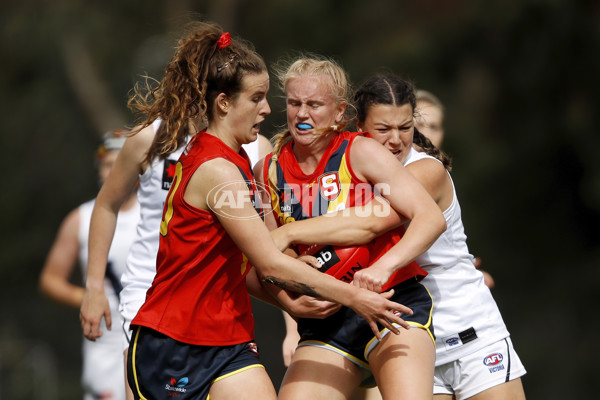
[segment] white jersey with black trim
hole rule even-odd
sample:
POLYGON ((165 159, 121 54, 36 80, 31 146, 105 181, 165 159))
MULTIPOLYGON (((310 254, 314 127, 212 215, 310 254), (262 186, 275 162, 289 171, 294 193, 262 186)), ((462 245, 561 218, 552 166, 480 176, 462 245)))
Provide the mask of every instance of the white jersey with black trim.
MULTIPOLYGON (((120 278, 126 268, 126 262, 130 249, 135 237, 137 224, 139 219, 140 207, 136 201, 133 206, 127 210, 119 211, 116 224, 114 237, 108 255, 108 262, 105 281, 105 293, 109 301, 111 308, 111 312, 118 316, 118 311, 120 284, 120 278)), ((92 212, 95 204, 95 199, 80 205, 78 209, 80 219, 78 235, 79 245, 79 253, 78 257, 82 272, 84 282, 87 274, 89 230, 92 212)))
MULTIPOLYGON (((162 216, 164 203, 175 172, 175 165, 185 146, 180 146, 177 150, 164 159, 155 158, 152 163, 139 177, 139 184, 137 192, 137 196, 140 207, 140 218, 137 228, 137 234, 128 256, 126 269, 121 280, 123 288, 121 295, 121 303, 138 302, 142 303, 145 299, 146 292, 150 287, 156 273, 156 260, 159 244, 159 229, 162 216)), ((158 120, 152 123, 156 134, 162 121, 158 120)))
MULTIPOLYGON (((474 267, 474 258, 469 252, 461 216, 461 210, 453 183, 454 194, 451 205, 443 212, 447 226, 446 230, 427 251, 415 260, 429 274, 422 282, 430 291, 434 301, 433 323, 436 340, 436 366, 451 362, 504 338, 508 337, 509 333, 489 289, 485 284, 482 272, 474 267)), ((405 166, 425 158, 435 158, 412 149, 404 162, 405 166)))
MULTIPOLYGON (((82 345, 82 364, 81 381, 85 399, 108 398, 116 400, 125 400, 125 387, 121 332, 119 328, 121 324, 118 308, 119 303, 118 292, 120 288, 120 277, 126 267, 126 259, 136 234, 136 229, 140 211, 137 201, 131 208, 118 213, 114 237, 108 255, 108 262, 105 281, 105 293, 110 305, 112 320, 112 329, 108 330, 104 319, 102 319, 99 328, 104 334, 94 342, 83 338, 82 345)), ((95 200, 91 200, 78 207, 80 220, 78 232, 79 250, 78 260, 81 266, 84 279, 87 271, 89 228, 95 200)))
MULTIPOLYGON (((159 230, 162 217, 164 203, 175 171, 175 164, 186 146, 182 146, 172 153, 165 160, 154 159, 151 166, 146 169, 139 177, 139 184, 137 195, 141 210, 140 219, 137 229, 137 236, 129 254, 126 270, 122 277, 121 303, 126 304, 130 302, 141 305, 145 299, 146 292, 150 287, 156 273, 156 260, 159 244, 159 230)), ((253 163, 258 162, 258 140, 243 146, 253 163)), ((155 134, 160 126, 162 120, 158 120, 153 123, 155 134)))

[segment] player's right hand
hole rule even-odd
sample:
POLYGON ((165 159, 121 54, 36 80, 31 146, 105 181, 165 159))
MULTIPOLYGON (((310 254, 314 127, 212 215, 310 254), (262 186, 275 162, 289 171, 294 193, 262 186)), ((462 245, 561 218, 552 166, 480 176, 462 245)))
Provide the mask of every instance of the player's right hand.
POLYGON ((300 336, 296 330, 293 331, 287 331, 282 344, 282 351, 284 366, 289 367, 291 363, 292 358, 298 345, 300 338, 300 336))
POLYGON ((100 324, 103 317, 105 318, 107 329, 111 330, 111 315, 109 302, 103 291, 97 291, 90 289, 86 289, 80 310, 80 319, 84 336, 89 340, 94 341, 102 336, 103 332, 100 329, 100 324))

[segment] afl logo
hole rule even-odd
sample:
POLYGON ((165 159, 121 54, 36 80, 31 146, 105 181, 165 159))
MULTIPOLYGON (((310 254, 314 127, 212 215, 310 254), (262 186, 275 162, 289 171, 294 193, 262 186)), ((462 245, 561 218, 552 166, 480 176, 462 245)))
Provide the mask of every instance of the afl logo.
POLYGON ((216 214, 225 217, 244 220, 256 217, 256 214, 244 216, 235 216, 235 209, 240 209, 244 208, 246 204, 251 204, 263 219, 265 214, 266 215, 273 211, 273 209, 268 209, 269 203, 264 206, 260 203, 260 199, 259 193, 269 193, 268 187, 258 184, 254 186, 243 180, 236 180, 221 183, 212 188, 207 195, 207 202, 211 211, 216 214), (242 188, 247 187, 247 191, 242 188))
POLYGON ((457 337, 453 337, 451 338, 446 340, 446 342, 449 346, 453 346, 458 344, 459 340, 457 337))
POLYGON ((485 357, 483 361, 484 365, 489 366, 494 366, 500 364, 503 360, 503 355, 500 353, 495 353, 489 355, 485 357))
POLYGON ((330 201, 338 197, 340 190, 340 185, 338 173, 336 172, 325 174, 319 177, 319 183, 321 194, 324 198, 330 201))

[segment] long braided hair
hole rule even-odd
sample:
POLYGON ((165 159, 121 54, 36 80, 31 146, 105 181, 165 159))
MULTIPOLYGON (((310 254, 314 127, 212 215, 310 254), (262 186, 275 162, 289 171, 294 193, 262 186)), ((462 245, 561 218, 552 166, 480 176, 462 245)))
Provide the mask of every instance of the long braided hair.
MULTIPOLYGON (((416 99, 414 87, 411 83, 391 73, 381 73, 368 78, 360 87, 356 92, 354 96, 354 104, 357 114, 356 118, 360 123, 364 123, 368 112, 371 107, 378 104, 400 106, 409 103, 414 113, 416 106, 416 99)), ((420 147, 424 152, 440 161, 447 170, 451 170, 451 159, 441 150, 431 143, 432 142, 414 127, 413 143, 420 147)))
POLYGON ((178 41, 175 54, 167 65, 163 79, 159 82, 146 77, 145 85, 136 85, 128 102, 130 109, 141 116, 140 126, 134 133, 149 125, 159 117, 163 120, 162 129, 159 129, 143 162, 150 164, 155 157, 163 159, 183 145, 192 128, 196 134, 202 123, 210 123, 214 115, 213 102, 221 92, 234 99, 242 90, 242 80, 245 75, 261 73, 267 70, 265 62, 249 43, 237 38, 233 38, 217 24, 206 22, 193 22, 186 27, 185 33, 178 41))

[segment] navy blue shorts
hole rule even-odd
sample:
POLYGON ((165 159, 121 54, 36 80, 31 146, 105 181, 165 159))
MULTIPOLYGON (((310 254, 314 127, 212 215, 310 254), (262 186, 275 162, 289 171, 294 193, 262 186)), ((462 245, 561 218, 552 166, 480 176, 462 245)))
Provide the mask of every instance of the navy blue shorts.
MULTIPOLYGON (((368 354, 379 343, 366 320, 347 307, 342 307, 338 312, 325 319, 298 319, 298 331, 301 337, 299 347, 308 345, 322 347, 337 352, 356 364, 368 369, 368 354)), ((433 331, 432 321, 433 301, 429 292, 417 279, 412 278, 393 287, 394 293, 391 300, 413 309, 413 315, 400 314, 400 317, 415 327, 424 329, 428 332, 434 343, 435 338, 433 331)), ((390 331, 379 325, 382 336, 390 331)))
POLYGON ((212 384, 219 380, 247 369, 257 367, 263 367, 260 362, 256 344, 251 342, 228 346, 206 346, 192 345, 180 342, 158 332, 148 328, 136 326, 133 330, 132 340, 129 347, 127 369, 128 381, 136 399, 164 399, 174 397, 179 397, 191 399, 207 399, 212 384))

